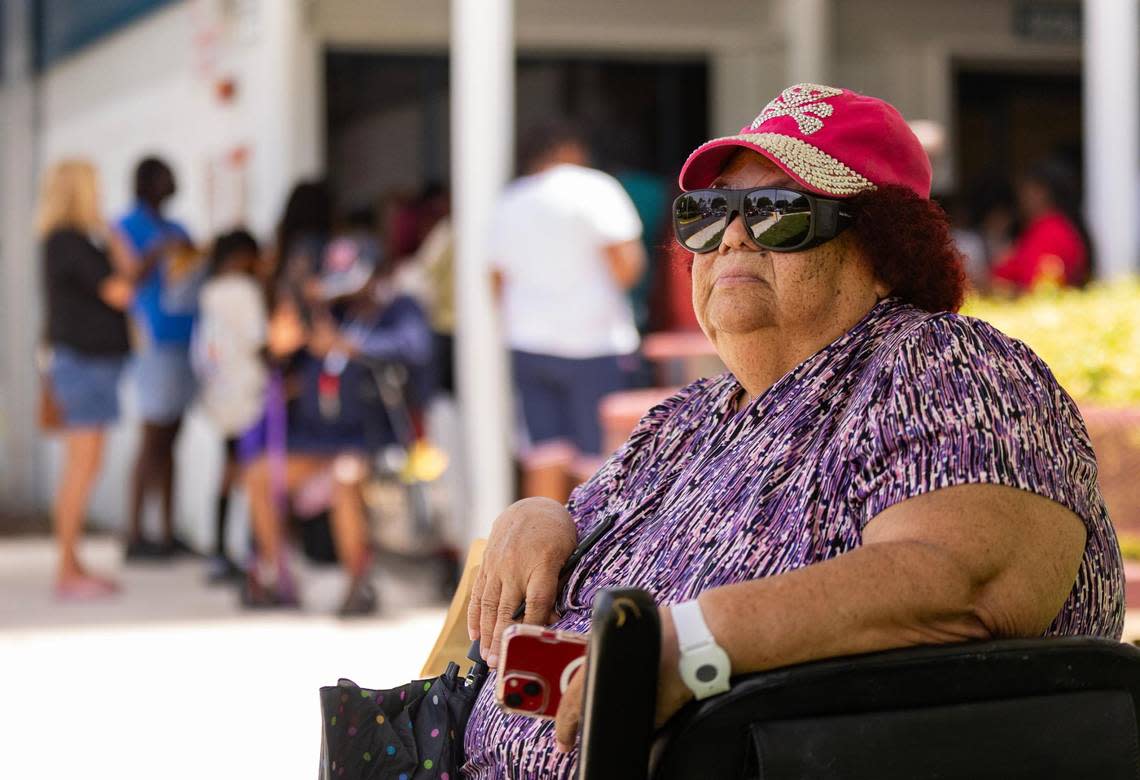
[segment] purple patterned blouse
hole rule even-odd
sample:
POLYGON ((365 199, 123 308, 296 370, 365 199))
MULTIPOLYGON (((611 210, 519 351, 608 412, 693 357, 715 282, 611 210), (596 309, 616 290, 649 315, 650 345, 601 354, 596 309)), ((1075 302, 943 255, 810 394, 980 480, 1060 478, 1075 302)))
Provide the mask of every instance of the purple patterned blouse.
MULTIPOLYGON (((1115 536, 1098 488, 1095 458, 1080 413, 1044 364, 1030 349, 983 322, 957 315, 928 313, 888 298, 843 336, 802 363, 738 412, 733 408, 742 388, 731 374, 699 380, 651 410, 597 474, 574 492, 568 507, 582 534, 603 516, 614 515, 614 525, 582 561, 560 597, 560 630, 588 631, 591 602, 600 587, 643 587, 664 604, 690 599, 707 589, 785 572, 840 555, 860 545, 864 526, 887 507, 928 491, 967 483, 993 483, 1031 491, 1063 504, 1084 520, 1088 533, 1084 556, 1071 594, 1046 634, 1120 637, 1124 618, 1122 565, 1115 536)), ((577 754, 555 752, 552 723, 502 713, 493 700, 494 680, 485 685, 466 732, 466 778, 572 778, 577 754)))

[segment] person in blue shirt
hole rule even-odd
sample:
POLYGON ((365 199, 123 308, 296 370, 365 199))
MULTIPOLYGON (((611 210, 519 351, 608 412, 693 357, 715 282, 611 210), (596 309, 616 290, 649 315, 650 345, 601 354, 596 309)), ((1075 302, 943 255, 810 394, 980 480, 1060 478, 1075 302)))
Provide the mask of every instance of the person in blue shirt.
POLYGON ((162 215, 164 204, 176 193, 176 182, 171 168, 159 158, 149 157, 138 163, 135 176, 136 205, 117 223, 142 262, 140 281, 132 311, 140 341, 134 365, 139 408, 144 425, 134 472, 126 542, 126 560, 167 558, 192 551, 174 532, 174 445, 185 413, 195 394, 195 380, 190 361, 189 348, 195 318, 200 272, 192 268, 188 272, 176 258, 193 251, 190 236, 182 226, 162 215), (162 538, 157 542, 147 540, 142 533, 142 517, 148 495, 158 492, 161 500, 162 538))

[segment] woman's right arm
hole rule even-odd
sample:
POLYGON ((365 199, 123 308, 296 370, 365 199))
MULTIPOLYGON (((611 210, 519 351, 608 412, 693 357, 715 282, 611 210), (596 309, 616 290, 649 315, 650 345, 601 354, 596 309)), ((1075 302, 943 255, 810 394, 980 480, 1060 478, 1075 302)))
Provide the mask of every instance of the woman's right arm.
POLYGON ((479 640, 483 657, 492 668, 497 664, 502 633, 512 622, 512 615, 525 599, 526 605, 523 623, 544 624, 549 622, 557 594, 559 570, 577 545, 577 529, 566 507, 552 500, 543 498, 526 498, 508 507, 494 523, 471 595, 468 617, 469 636, 473 640, 479 640))
POLYGON ((126 279, 132 279, 137 278, 140 261, 129 242, 116 226, 112 225, 106 228, 107 245, 110 262, 116 274, 126 279))

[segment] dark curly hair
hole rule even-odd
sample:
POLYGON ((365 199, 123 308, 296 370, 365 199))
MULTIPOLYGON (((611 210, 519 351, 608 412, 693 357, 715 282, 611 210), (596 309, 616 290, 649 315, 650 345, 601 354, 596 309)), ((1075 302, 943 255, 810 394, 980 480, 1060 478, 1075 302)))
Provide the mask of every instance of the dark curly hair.
MULTIPOLYGON (((962 258, 951 236, 948 217, 937 203, 919 197, 909 189, 899 186, 884 186, 855 196, 848 200, 856 217, 849 233, 871 263, 875 276, 891 288, 891 295, 929 312, 958 311, 968 287, 962 258)), ((670 241, 669 253, 691 270, 693 255, 674 241, 670 241)))
POLYGON ((907 188, 899 186, 884 186, 849 199, 855 215, 851 230, 857 243, 866 255, 877 278, 889 286, 893 295, 921 309, 932 312, 957 311, 962 303, 967 285, 962 258, 951 236, 949 221, 941 206, 934 202, 920 197, 907 188))

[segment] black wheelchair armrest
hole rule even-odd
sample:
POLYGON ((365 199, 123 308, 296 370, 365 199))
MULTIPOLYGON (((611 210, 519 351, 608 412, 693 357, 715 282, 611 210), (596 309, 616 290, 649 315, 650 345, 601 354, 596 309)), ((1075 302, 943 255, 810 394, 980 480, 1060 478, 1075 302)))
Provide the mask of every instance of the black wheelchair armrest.
POLYGON ((1140 649, 1105 639, 1063 638, 970 643, 903 649, 814 662, 736 678, 729 693, 684 707, 655 738, 651 737, 660 646, 658 615, 649 596, 641 591, 604 591, 596 598, 583 718, 579 780, 787 780, 818 777, 833 780, 975 780, 981 778, 1140 778, 1140 649), (636 604, 638 609, 615 609, 615 604, 636 604))
POLYGON ((1140 649, 1109 640, 1083 637, 970 643, 903 649, 804 664, 735 679, 731 692, 687 707, 659 734, 653 752, 651 776, 656 780, 691 780, 711 777, 774 780, 809 777, 853 780, 1027 778, 1140 778, 1140 740, 1136 714, 1140 709, 1140 649))
POLYGON ((648 768, 648 758, 654 735, 654 720, 660 644, 660 627, 657 608, 651 597, 642 590, 602 590, 594 600, 583 704, 578 776, 582 780, 646 780, 648 768))

